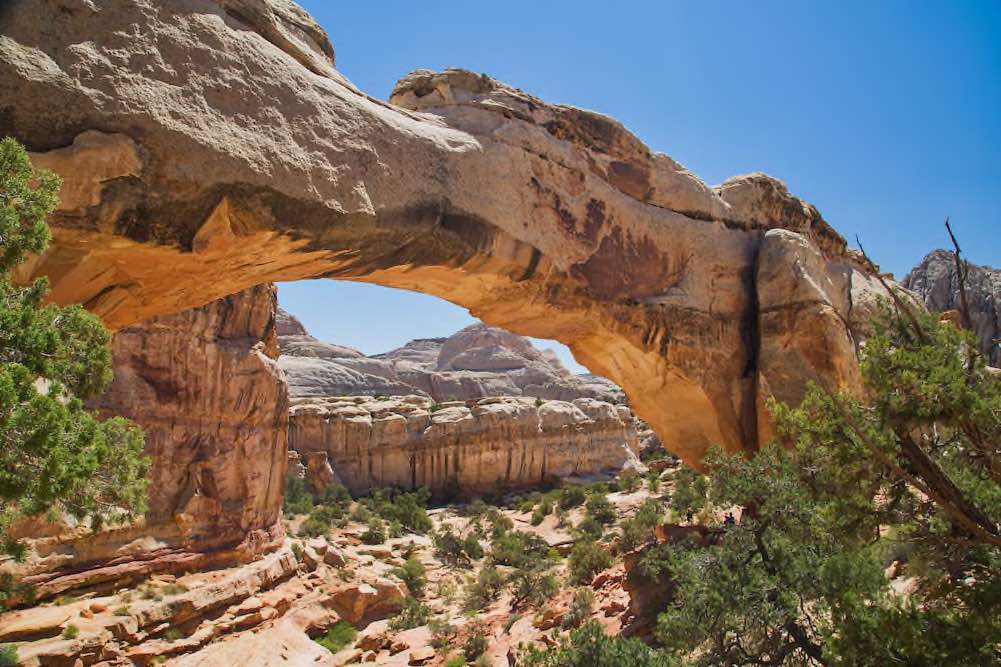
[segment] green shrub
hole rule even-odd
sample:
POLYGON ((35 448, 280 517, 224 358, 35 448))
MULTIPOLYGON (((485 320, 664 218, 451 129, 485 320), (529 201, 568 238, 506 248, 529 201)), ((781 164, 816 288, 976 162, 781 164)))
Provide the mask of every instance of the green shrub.
POLYGON ((485 628, 482 624, 476 623, 470 629, 462 646, 463 653, 467 661, 474 660, 484 653, 488 647, 488 641, 485 628))
POLYGON ((313 499, 306 486, 306 483, 304 479, 294 474, 289 474, 286 478, 284 487, 283 510, 286 515, 308 514, 313 508, 313 499))
POLYGON ((429 621, 428 626, 431 633, 431 638, 430 645, 438 651, 442 651, 448 647, 455 632, 455 628, 445 620, 436 618, 429 621))
POLYGON ((508 582, 513 597, 511 604, 512 608, 518 608, 526 603, 537 606, 543 604, 557 594, 559 590, 559 581, 551 572, 552 562, 547 560, 522 568, 517 568, 509 575, 508 582))
POLYGON ((575 591, 569 608, 562 621, 562 628, 567 629, 577 627, 589 616, 593 608, 595 597, 594 592, 588 587, 579 588, 575 591))
POLYGON ((402 566, 394 569, 394 573, 406 586, 411 595, 415 597, 421 597, 427 584, 426 569, 423 563, 415 557, 409 557, 402 566))
POLYGON ((403 601, 400 612, 389 621, 389 628, 395 631, 400 631, 419 627, 427 624, 431 616, 431 612, 427 605, 418 600, 412 596, 406 596, 403 601))
POLYGON ((324 635, 313 638, 313 640, 331 652, 335 654, 353 642, 357 632, 354 626, 346 621, 341 620, 329 627, 324 635))
POLYGON ((602 537, 604 530, 603 525, 591 515, 587 515, 579 522, 576 528, 577 533, 584 539, 597 540, 602 537))
POLYGON ((74 624, 68 624, 64 629, 62 633, 63 638, 72 640, 78 637, 80 632, 78 627, 74 624))
POLYGON ((425 533, 431 530, 432 523, 426 509, 431 494, 426 487, 422 488, 414 492, 401 493, 395 496, 392 501, 379 504, 375 511, 388 521, 397 521, 403 528, 418 533, 425 533))
POLYGON ((682 664, 654 651, 638 640, 619 636, 611 637, 605 635, 600 625, 595 622, 589 622, 561 639, 558 646, 542 649, 530 645, 523 654, 518 655, 518 667, 678 667, 682 664))
POLYGON ((558 502, 558 506, 565 510, 579 506, 585 503, 587 496, 585 489, 581 486, 577 485, 572 485, 563 488, 560 493, 558 502))
POLYGON ((302 546, 299 542, 293 541, 291 544, 291 549, 296 560, 299 563, 303 562, 304 555, 304 551, 302 546))
POLYGON ((614 505, 608 499, 606 493, 599 493, 593 492, 586 501, 585 506, 587 513, 597 521, 605 525, 614 523, 616 519, 616 513, 614 505))
POLYGON ((129 616, 130 612, 128 607, 123 605, 116 608, 112 613, 116 616, 129 616))
POLYGON ((473 534, 469 534, 464 539, 462 543, 462 549, 466 556, 471 560, 477 560, 483 557, 484 551, 480 540, 473 534))
POLYGON ((504 578, 493 563, 486 563, 480 569, 476 578, 468 583, 465 588, 465 596, 462 608, 466 611, 479 611, 497 599, 504 585, 504 578))
POLYGON ((467 553, 467 548, 475 542, 477 548, 482 552, 479 542, 471 535, 464 540, 457 535, 450 526, 445 526, 441 531, 433 534, 432 539, 436 555, 443 562, 453 565, 468 563, 473 557, 467 553))
POLYGON ((326 505, 337 506, 343 508, 347 508, 350 504, 352 500, 350 493, 342 483, 336 482, 325 489, 319 499, 319 503, 326 505))
POLYGON ((631 493, 639 488, 642 482, 641 477, 633 470, 625 470, 618 476, 618 487, 621 492, 631 493))
POLYGON ((177 628, 172 626, 167 629, 163 634, 163 639, 169 642, 173 642, 183 638, 185 635, 181 630, 177 628))
POLYGON ((517 567, 529 567, 534 563, 547 558, 549 549, 548 545, 543 539, 536 535, 521 531, 510 531, 494 539, 491 544, 491 557, 496 564, 517 567))
POLYGON ((466 659, 464 655, 457 655, 459 656, 454 656, 445 661, 444 667, 463 667, 467 663, 466 659))
POLYGON ((589 584, 596 573, 611 566, 612 562, 612 556, 609 550, 593 541, 585 540, 576 543, 569 557, 570 581, 576 584, 589 584))
POLYGON ((625 553, 635 549, 653 538, 653 530, 660 522, 662 517, 660 505, 654 499, 647 499, 634 516, 620 523, 622 533, 618 541, 618 549, 620 553, 625 553))
POLYGON ((17 647, 12 644, 2 644, 0 647, 0 667, 16 667, 19 661, 17 647))
POLYGON ((371 545, 381 544, 385 542, 387 538, 385 526, 384 522, 379 517, 371 517, 368 522, 366 531, 359 537, 364 544, 371 545))

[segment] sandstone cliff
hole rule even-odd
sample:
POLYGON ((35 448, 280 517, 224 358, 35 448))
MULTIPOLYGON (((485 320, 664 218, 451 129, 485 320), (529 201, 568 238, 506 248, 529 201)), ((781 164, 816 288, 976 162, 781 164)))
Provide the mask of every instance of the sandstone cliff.
POLYGON ((655 153, 615 120, 597 113, 546 102, 490 78, 462 70, 414 72, 399 82, 388 104, 365 96, 335 70, 332 45, 314 20, 291 2, 272 0, 163 1, 139 0, 7 0, 0 9, 0 132, 27 144, 37 164, 57 171, 66 181, 50 251, 24 269, 22 277, 49 275, 57 302, 82 302, 115 328, 198 305, 264 282, 310 278, 354 279, 433 294, 465 307, 487 324, 568 344, 582 363, 621 386, 667 448, 695 462, 712 443, 753 452, 767 427, 764 399, 781 389, 789 400, 812 377, 851 387, 856 341, 850 324, 868 276, 816 208, 792 195, 780 181, 761 174, 741 175, 712 188, 668 156, 655 153))
MULTIPOLYGON (((970 264, 966 288, 974 331, 978 339, 980 348, 991 366, 1001 366, 1001 270, 970 264)), ((960 309, 959 288, 953 252, 943 250, 935 250, 924 257, 922 261, 910 271, 903 281, 903 285, 917 294, 929 310, 939 312, 960 309)))
POLYGON ((424 485, 435 492, 451 491, 471 495, 544 484, 554 476, 586 475, 638 465, 635 422, 628 408, 582 398, 570 402, 508 397, 436 404, 425 398, 412 396, 399 398, 339 397, 294 400, 290 414, 289 443, 307 462, 311 477, 329 462, 337 476, 355 493, 381 487, 417 488, 424 485))
MULTIPOLYGON (((273 285, 263 285, 183 313, 157 317, 119 331, 113 338, 114 381, 98 406, 106 414, 127 416, 145 428, 147 452, 151 459, 148 514, 138 525, 91 534, 88 529, 48 525, 41 529, 51 536, 32 540, 30 558, 18 570, 45 595, 88 584, 118 585, 151 572, 189 569, 248 557, 277 545, 283 535, 280 518, 287 445, 288 400, 283 376, 278 366, 275 330, 276 292, 273 285)), ((26 537, 37 537, 38 526, 26 527, 26 537)))
POLYGON ((568 400, 587 397, 609 402, 624 402, 621 388, 597 375, 578 376, 569 372, 552 352, 537 350, 526 338, 482 324, 471 325, 447 338, 414 340, 395 350, 370 357, 350 348, 320 341, 309 335, 301 323, 290 314, 280 311, 279 344, 281 355, 279 362, 286 373, 291 397, 369 395, 395 396, 414 395, 429 397, 436 401, 477 399, 492 396, 531 396, 545 399, 568 400))

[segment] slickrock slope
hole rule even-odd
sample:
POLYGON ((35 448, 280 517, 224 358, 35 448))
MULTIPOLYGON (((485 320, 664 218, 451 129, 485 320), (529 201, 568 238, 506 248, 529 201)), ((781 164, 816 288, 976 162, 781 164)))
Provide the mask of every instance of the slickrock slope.
POLYGON ((306 461, 310 478, 323 473, 319 470, 329 462, 338 478, 354 493, 382 487, 416 488, 424 485, 435 492, 451 491, 471 495, 543 484, 553 476, 586 475, 640 465, 637 457, 638 445, 633 416, 628 408, 588 399, 578 399, 572 402, 546 401, 538 405, 535 399, 508 397, 436 404, 425 398, 414 396, 379 400, 367 397, 304 399, 292 402, 289 429, 289 444, 306 461))
MULTIPOLYGON (((148 513, 139 525, 92 534, 82 528, 47 526, 43 529, 54 536, 32 540, 29 560, 18 569, 44 596, 85 585, 106 583, 114 587, 156 571, 180 571, 246 558, 277 545, 284 533, 280 521, 287 446, 288 398, 282 372, 278 367, 275 331, 276 292, 273 285, 263 285, 183 313, 157 317, 119 331, 113 339, 114 381, 99 406, 104 413, 127 416, 144 427, 147 452, 151 459, 148 513)), ((25 526, 25 537, 37 537, 37 526, 25 526)))
POLYGON ((367 357, 354 349, 319 341, 308 334, 302 324, 290 314, 280 311, 279 344, 281 355, 278 361, 286 372, 291 397, 370 395, 396 396, 411 395, 426 396, 438 401, 478 399, 493 396, 527 396, 561 400, 592 398, 609 402, 622 402, 624 398, 621 388, 598 376, 576 376, 569 372, 551 351, 539 351, 525 338, 482 324, 471 325, 447 338, 419 339, 386 353, 367 357))
MULTIPOLYGON (((1001 366, 1001 270, 970 264, 966 287, 968 300, 974 327, 982 351, 992 366, 1001 366)), ((929 310, 939 312, 960 309, 959 287, 953 253, 945 250, 935 250, 927 255, 903 280, 903 285, 917 294, 929 310)))
POLYGON ((25 269, 23 276, 49 274, 57 302, 83 302, 116 329, 155 315, 191 308, 264 282, 319 277, 361 280, 433 294, 464 306, 483 321, 517 333, 563 341, 592 370, 620 385, 669 449, 695 462, 713 442, 732 450, 756 448, 765 398, 788 379, 790 399, 810 377, 851 386, 855 350, 849 309, 866 275, 816 208, 791 195, 782 183, 760 173, 737 177, 711 188, 666 155, 653 153, 618 122, 597 113, 545 102, 492 79, 463 70, 412 73, 397 85, 389 104, 366 97, 335 70, 331 43, 310 16, 286 0, 92 0, 9 0, 0 7, 0 132, 27 144, 37 164, 57 171, 66 180, 51 251, 25 269), (768 230, 784 231, 764 263, 760 255, 768 230), (768 283, 799 274, 803 290, 768 283), (817 342, 841 358, 832 361, 815 353, 817 342))

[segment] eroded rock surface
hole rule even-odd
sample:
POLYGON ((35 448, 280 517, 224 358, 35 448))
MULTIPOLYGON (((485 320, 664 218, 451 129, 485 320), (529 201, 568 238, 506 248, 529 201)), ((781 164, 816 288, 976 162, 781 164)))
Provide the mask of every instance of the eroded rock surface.
MULTIPOLYGON (((968 300, 974 331, 978 339, 981 352, 985 354, 989 364, 996 367, 1001 365, 1001 270, 970 264, 966 287, 968 300)), ((937 249, 927 255, 903 280, 903 285, 917 294, 929 310, 938 312, 960 309, 959 285, 953 252, 937 249)))
POLYGON ((577 376, 567 370, 551 350, 537 350, 527 339, 494 327, 478 324, 467 327, 447 338, 418 339, 389 352, 368 357, 351 348, 319 341, 308 334, 300 322, 288 313, 280 312, 280 317, 286 324, 279 329, 280 364, 286 372, 291 397, 349 396, 353 395, 386 396, 415 395, 429 397, 437 401, 478 399, 493 396, 530 396, 546 399, 569 400, 588 397, 610 402, 623 402, 624 396, 621 389, 609 381, 595 375, 577 376))
MULTIPOLYGON (((829 304, 843 304, 861 271, 817 210, 789 193, 782 183, 762 174, 743 175, 711 188, 671 158, 653 152, 619 123, 598 113, 551 104, 487 77, 460 70, 414 72, 399 82, 388 105, 362 94, 333 68, 333 48, 317 24, 291 2, 275 0, 176 1, 128 0, 9 0, 0 12, 0 134, 14 136, 66 180, 67 196, 54 219, 55 242, 47 254, 24 269, 24 275, 49 274, 58 302, 83 302, 117 329, 152 316, 195 306, 264 282, 308 278, 349 278, 433 294, 466 307, 481 320, 520 334, 560 340, 589 368, 622 386, 635 410, 652 425, 667 448, 695 462, 713 442, 732 450, 755 448, 763 413, 760 406, 775 374, 795 379, 830 372, 831 363, 815 369, 811 355, 800 355, 801 366, 768 368, 759 359, 758 253, 765 230, 792 230, 820 255, 818 285, 832 280, 829 304)), ((774 304, 775 313, 792 305, 815 322, 845 329, 850 315, 819 301, 812 304, 774 304)), ((772 337, 797 339, 789 318, 772 317, 764 328, 772 337)))
POLYGON ((633 417, 628 408, 583 398, 570 402, 508 397, 438 404, 418 396, 396 398, 338 397, 294 400, 290 415, 289 445, 308 461, 307 477, 316 476, 312 469, 329 462, 339 479, 354 493, 385 487, 415 488, 425 486, 434 492, 457 491, 469 495, 544 484, 554 476, 588 475, 640 465, 637 458, 638 445, 633 417), (325 452, 325 460, 310 461, 311 453, 325 452))
MULTIPOLYGON (((91 533, 87 528, 64 525, 45 526, 48 536, 32 540, 28 562, 14 568, 44 596, 86 586, 117 586, 155 572, 189 570, 246 558, 276 546, 282 536, 281 504, 287 457, 288 397, 283 375, 278 365, 275 330, 276 292, 274 285, 263 285, 176 315, 159 316, 116 332, 112 345, 115 379, 98 406, 105 414, 127 416, 145 429, 147 454, 151 460, 148 513, 137 525, 91 533)), ((24 526, 23 537, 41 537, 36 526, 24 526)))

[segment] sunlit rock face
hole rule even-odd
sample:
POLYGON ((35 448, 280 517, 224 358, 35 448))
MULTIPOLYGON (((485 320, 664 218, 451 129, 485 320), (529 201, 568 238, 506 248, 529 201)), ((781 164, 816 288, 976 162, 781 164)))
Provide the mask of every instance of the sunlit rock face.
POLYGON ((865 273, 816 209, 790 194, 782 183, 760 173, 733 178, 713 188, 666 155, 654 153, 619 123, 603 115, 541 100, 487 77, 460 70, 414 72, 399 82, 389 104, 367 97, 335 70, 331 43, 313 19, 291 2, 274 0, 176 1, 130 0, 7 0, 0 9, 0 130, 27 144, 37 164, 56 170, 66 180, 51 250, 25 268, 22 276, 48 274, 58 302, 82 302, 116 328, 203 304, 264 282, 310 278, 353 279, 433 294, 465 307, 484 322, 521 334, 568 343, 581 363, 621 386, 667 448, 694 462, 715 442, 731 450, 754 450, 768 422, 763 402, 779 378, 796 388, 815 375, 839 384, 853 382, 854 344, 850 309, 865 273), (768 313, 759 300, 771 278, 808 270, 795 262, 808 255, 811 280, 825 292, 822 298, 800 302, 795 291, 773 290, 768 313), (786 229, 802 238, 803 252, 775 253, 766 272, 758 264, 764 236, 771 229, 786 229), (812 327, 831 327, 823 342, 837 361, 817 358, 812 327))
POLYGON ((279 332, 280 364, 286 373, 291 397, 366 396, 399 396, 414 395, 432 398, 436 401, 469 400, 495 396, 527 396, 568 401, 578 398, 591 398, 614 403, 625 402, 622 390, 606 379, 592 375, 577 376, 568 371, 551 350, 537 350, 529 340, 498 328, 476 323, 448 337, 413 340, 399 348, 369 357, 349 347, 319 341, 307 333, 305 327, 291 314, 279 310, 279 332))
POLYGON ((471 496, 542 485, 557 477, 615 472, 639 466, 635 423, 629 408, 584 398, 572 402, 539 400, 519 397, 501 397, 438 404, 418 396, 380 398, 362 397, 305 398, 292 402, 288 442, 310 466, 330 464, 337 477, 355 494, 382 487, 415 488, 424 486, 436 494, 457 493, 471 496))
MULTIPOLYGON (((1001 366, 1001 270, 969 264, 966 286, 967 296, 974 331, 978 339, 980 349, 993 367, 1001 366)), ((903 285, 914 292, 929 310, 939 312, 960 309, 959 283, 953 253, 945 250, 935 250, 924 257, 922 261, 910 271, 903 281, 903 285)))
POLYGON ((24 528, 23 537, 31 538, 28 561, 14 568, 44 596, 84 586, 118 586, 154 572, 178 572, 246 559, 279 545, 284 534, 280 519, 287 454, 288 399, 283 374, 278 366, 275 330, 276 291, 273 285, 262 285, 182 313, 154 317, 116 332, 112 342, 114 381, 97 406, 105 414, 126 416, 144 428, 149 459, 148 513, 137 524, 93 533, 87 528, 61 524, 24 528))

